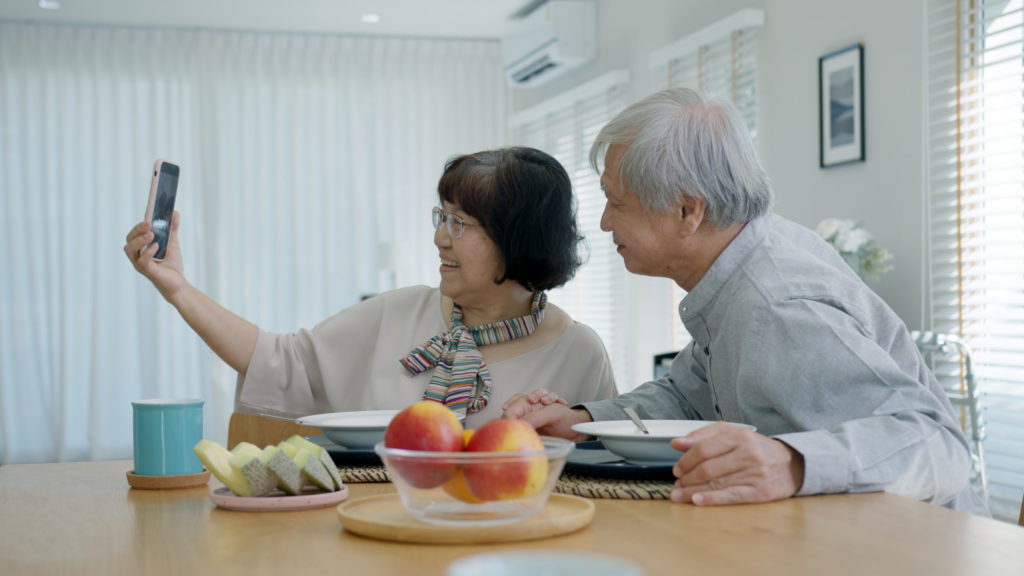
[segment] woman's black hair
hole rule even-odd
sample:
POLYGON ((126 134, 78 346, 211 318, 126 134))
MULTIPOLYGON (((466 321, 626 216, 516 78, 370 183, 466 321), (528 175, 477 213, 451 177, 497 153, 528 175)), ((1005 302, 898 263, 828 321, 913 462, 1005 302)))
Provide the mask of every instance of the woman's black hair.
POLYGON ((582 262, 577 248, 583 238, 577 227, 575 202, 570 179, 561 164, 548 154, 532 148, 512 147, 454 157, 447 162, 438 186, 439 199, 456 205, 479 222, 500 251, 505 267, 503 276, 494 280, 497 285, 507 280, 516 281, 532 292, 545 291, 563 285, 572 278, 582 262))

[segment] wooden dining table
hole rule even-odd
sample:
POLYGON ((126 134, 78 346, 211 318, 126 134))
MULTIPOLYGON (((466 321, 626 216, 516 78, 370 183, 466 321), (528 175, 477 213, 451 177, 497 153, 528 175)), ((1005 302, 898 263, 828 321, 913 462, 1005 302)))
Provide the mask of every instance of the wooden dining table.
MULTIPOLYGON (((334 507, 290 512, 249 512, 220 509, 210 499, 211 489, 221 486, 215 479, 201 487, 173 490, 142 490, 129 487, 125 477, 132 461, 0 465, 0 574, 147 575, 237 575, 275 574, 303 576, 397 574, 442 575, 455 559, 482 553, 566 552, 608 555, 632 560, 650 576, 675 574, 846 575, 1024 575, 1024 528, 884 493, 828 495, 796 498, 764 504, 703 508, 660 500, 595 500, 594 518, 579 531, 559 536, 502 544, 411 544, 365 538, 346 531, 334 507)), ((350 484, 348 500, 394 492, 392 484, 350 484)))

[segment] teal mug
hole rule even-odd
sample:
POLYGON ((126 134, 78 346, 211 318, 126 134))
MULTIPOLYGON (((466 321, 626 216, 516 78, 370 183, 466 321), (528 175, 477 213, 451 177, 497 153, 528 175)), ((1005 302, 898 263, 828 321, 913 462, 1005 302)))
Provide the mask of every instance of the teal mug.
POLYGON ((198 399, 148 399, 133 402, 134 475, 165 476, 195 474, 202 472, 203 466, 192 448, 203 438, 203 401, 198 399))

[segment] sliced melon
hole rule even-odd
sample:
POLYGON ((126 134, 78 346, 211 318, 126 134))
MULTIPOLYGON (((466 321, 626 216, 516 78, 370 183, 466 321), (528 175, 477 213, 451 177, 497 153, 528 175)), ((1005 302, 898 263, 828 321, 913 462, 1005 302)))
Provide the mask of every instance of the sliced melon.
POLYGON ((294 435, 284 441, 300 449, 304 447, 312 451, 330 475, 334 483, 334 489, 342 489, 343 483, 340 474, 328 451, 324 449, 320 446, 299 435, 294 435))
POLYGON ((298 453, 299 448, 295 445, 286 441, 281 441, 277 446, 290 458, 294 460, 298 453))
POLYGON ((261 451, 253 445, 249 444, 252 448, 234 449, 235 453, 229 459, 230 466, 237 471, 245 478, 248 488, 247 493, 235 492, 240 496, 263 496, 271 492, 277 487, 278 479, 259 458, 261 451))
POLYGON ((231 453, 218 443, 202 438, 194 447, 194 451, 207 469, 228 488, 234 493, 238 495, 248 494, 250 492, 247 479, 230 465, 231 453))
POLYGON ((251 443, 242 441, 238 443, 230 450, 231 454, 236 455, 234 454, 248 453, 250 454, 255 453, 257 454, 261 452, 261 449, 257 446, 251 443))
POLYGON ((295 464, 302 470, 304 478, 309 482, 326 491, 335 491, 334 481, 324 466, 312 451, 307 447, 300 449, 294 460, 295 464))
POLYGON ((288 494, 296 494, 301 491, 303 484, 302 472, 292 459, 282 450, 277 446, 269 445, 259 454, 259 459, 273 474, 277 479, 277 487, 288 494))

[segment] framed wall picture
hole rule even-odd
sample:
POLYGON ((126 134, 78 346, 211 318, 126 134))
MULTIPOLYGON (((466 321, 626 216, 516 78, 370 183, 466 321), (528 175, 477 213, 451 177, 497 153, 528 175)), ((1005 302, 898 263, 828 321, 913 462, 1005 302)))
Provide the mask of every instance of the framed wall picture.
POLYGON ((824 168, 846 163, 865 161, 864 106, 863 58, 863 45, 857 44, 819 58, 819 91, 820 167, 824 168))

